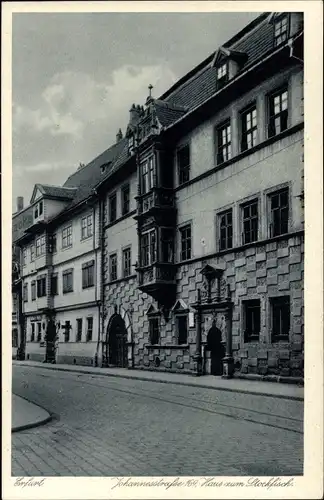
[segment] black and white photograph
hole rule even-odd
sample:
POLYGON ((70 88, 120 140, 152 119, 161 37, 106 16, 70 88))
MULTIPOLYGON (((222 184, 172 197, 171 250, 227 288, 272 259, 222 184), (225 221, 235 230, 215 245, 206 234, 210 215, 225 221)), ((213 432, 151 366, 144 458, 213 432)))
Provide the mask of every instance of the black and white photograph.
POLYGON ((111 478, 114 495, 123 487, 124 498, 136 498, 131 486, 141 486, 141 478, 150 478, 151 486, 166 485, 204 489, 203 496, 219 486, 251 486, 259 494, 290 496, 295 481, 305 475, 305 352, 312 336, 321 332, 304 330, 306 195, 307 156, 305 146, 304 8, 274 11, 275 1, 264 12, 257 4, 251 9, 232 9, 196 11, 137 11, 91 10, 63 12, 47 9, 44 1, 42 9, 12 11, 11 82, 11 152, 12 156, 11 229, 11 316, 11 475, 16 494, 42 495, 42 485, 54 478, 111 478))

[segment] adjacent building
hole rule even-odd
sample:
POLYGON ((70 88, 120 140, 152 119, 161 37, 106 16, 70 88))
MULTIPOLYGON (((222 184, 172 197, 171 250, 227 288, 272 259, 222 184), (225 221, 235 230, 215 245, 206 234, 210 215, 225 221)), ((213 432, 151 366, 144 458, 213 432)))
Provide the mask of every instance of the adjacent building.
POLYGON ((36 186, 31 203, 34 208, 43 202, 43 217, 38 216, 19 242, 23 253, 23 309, 27 339, 26 354, 32 359, 51 359, 43 337, 50 322, 56 333, 55 360, 65 362, 231 376, 248 374, 302 378, 304 342, 303 321, 304 197, 303 170, 303 19, 301 13, 264 13, 181 79, 158 99, 153 98, 151 85, 146 103, 131 106, 129 123, 124 135, 118 132, 115 146, 75 173, 50 198, 45 186, 36 186), (86 193, 79 195, 83 172, 87 172, 86 193), (94 276, 93 285, 84 288, 83 276, 94 276), (32 262, 31 251, 38 246, 40 255, 32 262), (92 227, 83 242, 82 232, 84 227, 92 227), (35 300, 27 294, 33 285, 36 292, 35 300), (44 296, 38 297, 38 286, 43 286, 44 296), (88 319, 93 318, 91 336, 88 319))

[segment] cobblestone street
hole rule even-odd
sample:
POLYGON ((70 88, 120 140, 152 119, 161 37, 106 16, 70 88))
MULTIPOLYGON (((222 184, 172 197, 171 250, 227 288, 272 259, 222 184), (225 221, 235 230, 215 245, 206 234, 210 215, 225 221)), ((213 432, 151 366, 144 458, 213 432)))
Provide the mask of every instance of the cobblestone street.
POLYGON ((237 475, 268 475, 299 475, 303 473, 303 402, 276 398, 175 385, 85 374, 63 372, 38 368, 13 366, 13 392, 43 407, 53 415, 53 420, 44 426, 12 434, 12 476, 92 476, 237 475))

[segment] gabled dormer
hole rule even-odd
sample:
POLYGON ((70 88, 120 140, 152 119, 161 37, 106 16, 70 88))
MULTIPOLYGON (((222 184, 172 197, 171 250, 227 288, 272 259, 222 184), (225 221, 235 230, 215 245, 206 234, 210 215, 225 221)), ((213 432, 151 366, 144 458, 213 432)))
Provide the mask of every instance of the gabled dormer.
POLYGON ((273 44, 275 48, 280 46, 287 42, 289 38, 293 37, 303 29, 303 12, 274 12, 269 15, 268 21, 273 27, 273 44))
POLYGON ((33 212, 33 224, 44 222, 61 212, 73 198, 78 188, 71 188, 47 185, 45 184, 35 184, 30 202, 33 212))
POLYGON ((224 47, 220 47, 215 53, 211 66, 216 69, 216 86, 217 90, 218 90, 227 84, 229 80, 235 77, 247 60, 247 54, 229 49, 224 47))

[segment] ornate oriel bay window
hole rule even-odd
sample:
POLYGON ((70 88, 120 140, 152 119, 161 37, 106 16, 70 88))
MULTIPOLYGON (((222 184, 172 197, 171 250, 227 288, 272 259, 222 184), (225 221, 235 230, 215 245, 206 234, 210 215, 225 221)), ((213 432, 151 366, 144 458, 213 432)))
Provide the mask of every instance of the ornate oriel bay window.
POLYGON ((167 302, 174 303, 173 292, 175 288, 174 245, 175 231, 175 212, 173 186, 171 182, 173 163, 166 161, 169 157, 163 147, 155 138, 147 139, 142 151, 140 146, 137 152, 138 177, 137 216, 138 226, 139 250, 137 272, 138 272, 140 289, 152 296, 162 305, 167 306, 167 302))

